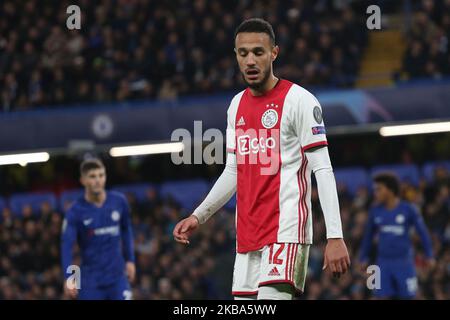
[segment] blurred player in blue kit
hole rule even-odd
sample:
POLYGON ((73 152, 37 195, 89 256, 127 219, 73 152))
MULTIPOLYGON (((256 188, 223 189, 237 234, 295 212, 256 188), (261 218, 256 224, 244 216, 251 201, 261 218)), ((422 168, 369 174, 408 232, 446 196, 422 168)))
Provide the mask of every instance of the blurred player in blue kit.
POLYGON ((119 193, 105 190, 106 176, 105 167, 99 159, 87 159, 80 165, 81 182, 85 189, 84 196, 75 201, 66 214, 63 224, 61 242, 61 255, 63 272, 66 280, 64 284, 64 291, 66 295, 73 299, 77 298, 81 300, 127 300, 132 298, 130 284, 135 278, 135 262, 132 229, 129 206, 125 197, 119 193), (69 266, 73 264, 73 249, 75 242, 79 246, 81 258, 80 275, 80 283, 74 283, 76 277, 72 276, 69 266))
POLYGON ((415 297, 417 292, 417 279, 414 261, 414 253, 409 231, 414 227, 420 236, 427 259, 428 264, 431 268, 434 264, 431 240, 421 215, 415 207, 399 198, 400 185, 396 176, 389 173, 381 173, 374 178, 374 195, 376 204, 370 211, 361 248, 360 261, 366 270, 369 259, 369 254, 374 236, 378 236, 376 263, 380 269, 380 287, 374 290, 375 297, 384 299, 388 298, 411 299, 415 297))

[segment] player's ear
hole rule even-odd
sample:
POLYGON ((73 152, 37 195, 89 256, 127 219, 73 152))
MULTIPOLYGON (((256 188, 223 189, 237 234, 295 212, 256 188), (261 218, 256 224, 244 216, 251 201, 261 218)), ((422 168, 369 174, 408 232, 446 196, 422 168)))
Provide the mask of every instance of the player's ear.
POLYGON ((272 61, 275 61, 279 53, 279 46, 275 45, 272 49, 271 54, 272 61))

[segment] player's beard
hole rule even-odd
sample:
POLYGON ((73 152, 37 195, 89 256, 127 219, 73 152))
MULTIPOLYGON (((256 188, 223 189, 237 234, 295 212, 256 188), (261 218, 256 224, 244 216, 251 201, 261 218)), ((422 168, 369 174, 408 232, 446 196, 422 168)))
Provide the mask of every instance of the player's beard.
POLYGON ((246 79, 245 76, 245 74, 241 72, 241 75, 244 81, 248 87, 254 90, 259 91, 264 88, 266 84, 269 79, 271 72, 271 66, 269 65, 263 72, 263 77, 261 81, 253 83, 249 83, 246 79))

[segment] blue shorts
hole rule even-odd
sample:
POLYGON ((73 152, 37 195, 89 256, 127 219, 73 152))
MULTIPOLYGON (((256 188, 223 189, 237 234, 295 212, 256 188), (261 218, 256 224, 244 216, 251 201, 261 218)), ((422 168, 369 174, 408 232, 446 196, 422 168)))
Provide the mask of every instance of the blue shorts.
POLYGON ((390 298, 411 299, 415 297, 417 292, 417 278, 414 263, 408 260, 409 261, 400 260, 402 261, 388 260, 379 260, 377 264, 380 268, 380 289, 374 289, 374 296, 381 298, 390 298))
POLYGON ((122 277, 116 282, 112 284, 107 286, 95 287, 87 287, 83 288, 83 285, 78 292, 78 300, 132 300, 132 293, 131 288, 129 282, 126 277, 122 277))

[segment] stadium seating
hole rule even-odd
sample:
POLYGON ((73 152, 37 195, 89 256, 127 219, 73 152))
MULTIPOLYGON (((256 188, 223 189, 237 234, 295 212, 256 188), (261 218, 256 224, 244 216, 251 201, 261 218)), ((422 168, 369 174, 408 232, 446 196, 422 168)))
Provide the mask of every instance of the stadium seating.
POLYGON ((84 191, 83 189, 72 189, 74 190, 69 190, 65 191, 60 195, 59 202, 59 207, 62 212, 65 212, 66 210, 71 204, 73 202, 77 199, 83 195, 84 191))
MULTIPOLYGON (((345 189, 351 196, 355 195, 359 188, 364 187, 371 189, 371 177, 380 172, 391 172, 397 174, 400 180, 418 186, 420 179, 423 178, 428 182, 433 180, 435 170, 440 167, 446 168, 450 172, 450 161, 438 161, 436 162, 428 162, 423 165, 421 169, 414 165, 384 165, 376 166, 368 170, 362 167, 348 167, 338 168, 334 170, 337 185, 339 190, 345 189)), ((183 208, 187 210, 191 210, 202 201, 215 182, 210 182, 200 179, 193 180, 171 181, 158 185, 149 183, 127 184, 114 186, 110 189, 125 194, 130 194, 135 197, 136 201, 143 202, 148 198, 148 191, 159 191, 162 198, 166 200, 171 199, 175 201, 183 208)), ((58 199, 51 193, 33 193, 15 194, 10 197, 9 202, 9 206, 15 216, 21 216, 23 205, 31 205, 34 213, 38 211, 43 202, 49 202, 51 209, 58 209, 64 212, 73 201, 83 195, 83 189, 74 189, 62 192, 58 199)), ((225 205, 225 209, 232 210, 236 207, 236 198, 234 195, 225 205)), ((0 212, 8 205, 7 201, 0 197, 0 212)))
POLYGON ((161 185, 160 192, 161 197, 165 199, 169 199, 170 198, 176 201, 185 209, 189 211, 193 209, 205 196, 209 189, 209 185, 206 181, 198 179, 193 180, 173 181, 164 183, 161 185))
POLYGON ((1 196, 0 199, 0 212, 2 211, 5 206, 6 206, 5 201, 1 196))
POLYGON ((347 168, 342 168, 334 170, 336 182, 339 189, 345 186, 349 193, 353 196, 360 187, 368 187, 370 183, 370 178, 367 172, 367 170, 362 167, 345 167, 347 168))
POLYGON ((20 194, 16 194, 11 196, 9 200, 9 206, 11 210, 15 216, 21 216, 23 208, 27 205, 31 206, 33 213, 38 213, 41 208, 42 204, 47 202, 52 209, 56 209, 57 205, 57 201, 56 196, 52 193, 24 193, 20 194))
POLYGON ((419 168, 415 165, 406 165, 398 164, 396 165, 382 165, 373 167, 371 171, 371 175, 372 177, 377 174, 383 172, 390 172, 396 174, 402 182, 410 183, 415 186, 419 186, 420 176, 419 168))
MULTIPOLYGON (((14 24, 15 19, 2 17, 3 29, 12 31, 11 36, 19 45, 11 47, 12 52, 0 49, 0 92, 11 90, 17 85, 16 93, 0 98, 0 111, 21 110, 24 98, 28 108, 67 104, 78 106, 94 101, 101 103, 112 101, 147 99, 171 99, 168 89, 176 96, 194 95, 200 93, 222 92, 239 88, 240 76, 232 54, 234 30, 245 17, 242 13, 258 8, 261 16, 271 15, 280 22, 286 18, 283 12, 297 11, 308 12, 309 19, 298 18, 288 23, 279 23, 280 28, 287 28, 285 37, 280 35, 280 44, 285 51, 294 51, 276 62, 281 76, 288 77, 305 85, 327 85, 333 87, 351 87, 357 76, 358 65, 367 40, 367 31, 357 13, 352 13, 351 9, 339 10, 346 18, 340 24, 327 22, 327 18, 314 10, 314 4, 304 3, 301 10, 293 3, 286 1, 273 2, 273 6, 259 6, 251 2, 245 5, 246 9, 230 9, 227 1, 207 1, 204 8, 199 11, 195 1, 175 1, 173 6, 166 7, 162 1, 115 1, 118 10, 107 10, 108 5, 86 0, 83 6, 83 13, 107 12, 107 18, 99 25, 97 19, 86 19, 83 23, 83 32, 78 33, 64 32, 55 19, 40 19, 41 28, 33 28, 32 19, 22 21, 20 29, 14 24), (158 29, 157 38, 147 21, 158 21, 162 9, 166 18, 174 23, 155 23, 158 29), (349 57, 345 64, 332 60, 328 55, 338 49, 349 57), (83 77, 77 77, 79 66, 77 61, 83 61, 83 77), (207 32, 201 27, 213 20, 212 29, 207 32), (303 47, 307 50, 308 55, 298 59, 303 47), (18 32, 33 29, 35 37, 31 37, 28 32, 18 32), (27 90, 28 83, 33 84, 36 90, 27 90), (314 72, 299 72, 302 68, 314 70, 314 72), (337 41, 326 40, 330 33, 337 41), (316 53, 315 60, 309 57, 309 52, 316 53), (200 76, 193 76, 197 69, 202 71, 200 76), (314 40, 325 38, 326 44, 314 40), (217 75, 222 75, 223 81, 217 80, 217 75), (313 38, 310 30, 316 30, 313 38), (14 68, 18 64, 27 67, 14 68), (111 72, 119 76, 110 77, 111 72), (210 45, 215 38, 216 44, 210 45), (187 38, 185 32, 191 34, 187 38), (143 16, 136 20, 137 15, 143 16)), ((65 2, 35 3, 34 12, 38 17, 56 16, 67 9, 65 2)), ((0 36, 0 43, 9 43, 9 32, 3 32, 0 36)), ((17 12, 22 11, 22 5, 17 2, 17 12)))
MULTIPOLYGON (((138 299, 213 299, 218 297, 229 299, 229 289, 222 289, 221 284, 224 278, 230 279, 234 260, 235 238, 234 196, 225 206, 224 214, 220 214, 210 221, 204 232, 199 232, 192 240, 194 245, 189 248, 192 259, 184 259, 170 235, 177 221, 200 202, 212 185, 211 181, 199 180, 171 181, 161 185, 147 184, 125 185, 112 186, 112 189, 137 195, 136 200, 143 201, 142 206, 135 206, 132 213, 139 278, 133 286, 133 295, 138 299), (204 284, 192 276, 179 278, 180 270, 188 270, 191 265, 199 266, 200 276, 216 286, 216 292, 209 291, 204 284), (182 293, 163 295, 159 289, 159 279, 165 279, 182 293), (159 191, 156 196, 157 201, 149 203, 144 195, 149 185, 159 191), (180 281, 185 281, 190 283, 186 290, 180 281), (170 208, 170 214, 166 214, 165 208, 170 208), (152 257, 168 257, 163 259, 156 259, 152 257), (216 261, 211 266, 208 261, 216 261), (147 279, 156 279, 155 283, 147 279)), ((52 208, 58 207, 62 208, 82 194, 83 189, 73 189, 62 193, 55 204, 55 196, 51 194, 17 194, 8 199, 0 199, 0 209, 8 204, 12 209, 14 222, 0 218, 0 246, 2 250, 2 261, 8 261, 0 266, 0 273, 12 280, 8 287, 0 286, 0 299, 57 299, 62 297, 60 272, 49 272, 48 276, 42 277, 46 271, 59 266, 58 251, 61 226, 61 220, 57 211, 40 219, 36 216, 31 219, 20 219, 23 205, 30 205, 35 210, 46 200, 52 208), (52 290, 28 290, 36 282, 40 288, 52 288, 52 290), (16 279, 17 270, 22 270, 27 276, 16 279), (37 265, 25 265, 22 261, 39 261, 37 265), (17 235, 21 236, 15 241, 8 240, 17 235)), ((448 299, 448 295, 444 295, 446 283, 444 279, 447 262, 449 237, 446 231, 448 223, 449 203, 443 203, 439 197, 430 197, 424 196, 428 189, 439 188, 440 184, 433 175, 434 169, 442 165, 448 168, 448 163, 430 162, 420 167, 421 178, 426 182, 425 188, 416 188, 426 202, 421 206, 424 219, 432 235, 435 248, 442 248, 436 252, 437 271, 433 273, 424 273, 423 255, 419 252, 417 256, 417 268, 425 277, 419 279, 420 288, 433 288, 420 293, 420 298, 433 299, 448 299), (433 177, 432 182, 427 182, 427 176, 433 177)), ((309 261, 310 287, 320 288, 320 292, 314 294, 314 290, 309 290, 304 298, 309 300, 326 299, 361 299, 370 298, 370 292, 364 291, 365 286, 357 283, 361 280, 358 268, 353 268, 348 276, 351 280, 339 291, 328 281, 322 281, 322 270, 323 260, 321 254, 312 254, 309 261)), ((358 198, 349 197, 349 201, 340 202, 342 212, 348 217, 343 224, 349 250, 354 257, 358 251, 365 224, 359 217, 366 214, 371 204, 351 201, 358 198)), ((336 168, 335 172, 337 183, 346 186, 349 194, 357 191, 359 187, 370 184, 370 173, 395 168, 399 172, 397 166, 384 166, 366 170, 361 167, 336 168)), ((326 237, 323 228, 315 242, 317 248, 325 246, 326 237)), ((319 206, 318 199, 313 200, 313 206, 319 206)), ((322 216, 318 215, 316 221, 321 222, 322 216)))
POLYGON ((153 185, 149 183, 142 183, 138 184, 133 184, 119 185, 112 188, 112 190, 120 192, 124 194, 130 194, 135 197, 138 202, 141 202, 148 198, 148 192, 154 190, 156 191, 156 187, 153 185))
POLYGON ((233 210, 236 206, 236 195, 232 195, 234 196, 225 204, 225 208, 229 210, 233 210))
POLYGON ((435 170, 442 167, 443 168, 447 169, 447 171, 450 171, 450 161, 438 161, 434 162, 428 162, 423 165, 422 170, 422 175, 426 180, 428 182, 432 181, 434 177, 435 170))

